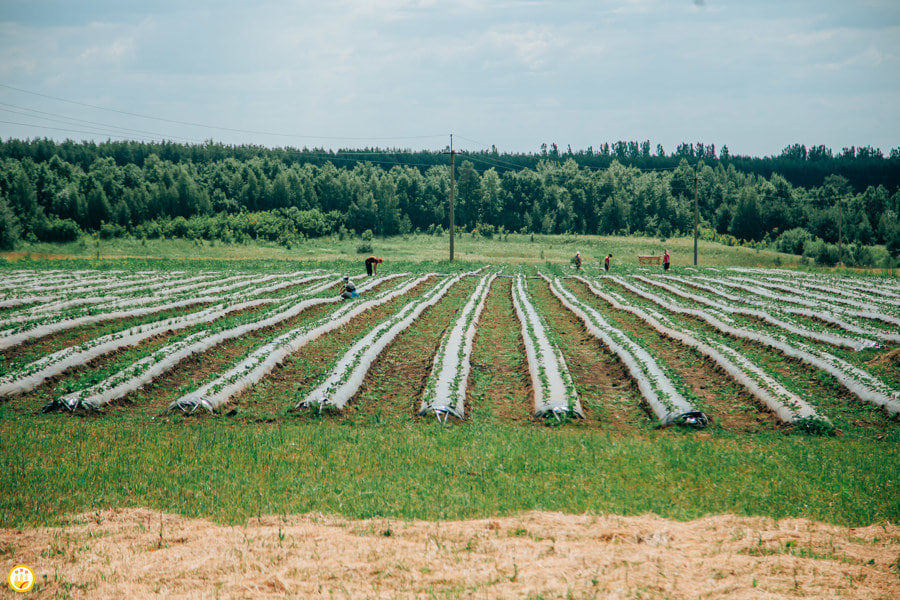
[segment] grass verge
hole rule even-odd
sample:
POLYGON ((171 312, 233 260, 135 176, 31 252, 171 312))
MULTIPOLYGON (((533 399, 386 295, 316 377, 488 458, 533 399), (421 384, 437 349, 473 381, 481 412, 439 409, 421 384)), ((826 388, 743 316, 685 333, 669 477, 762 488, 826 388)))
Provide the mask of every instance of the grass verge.
POLYGON ((703 435, 672 429, 623 436, 574 428, 525 428, 507 425, 467 423, 453 428, 424 425, 378 428, 327 422, 246 425, 223 417, 194 420, 177 417, 160 423, 117 417, 48 419, 35 415, 7 415, 0 407, 0 527, 54 525, 68 514, 138 505, 224 523, 240 523, 253 516, 318 511, 354 518, 455 519, 511 514, 531 509, 581 513, 635 515, 650 513, 683 521, 714 513, 808 518, 852 527, 900 519, 900 482, 897 478, 900 448, 895 439, 836 439, 773 434, 743 435, 703 435))

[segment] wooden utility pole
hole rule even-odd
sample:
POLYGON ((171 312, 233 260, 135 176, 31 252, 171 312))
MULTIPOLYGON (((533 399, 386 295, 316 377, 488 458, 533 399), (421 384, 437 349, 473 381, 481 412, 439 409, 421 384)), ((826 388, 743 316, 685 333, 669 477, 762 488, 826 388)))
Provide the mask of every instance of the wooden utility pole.
POLYGON ((839 211, 838 218, 838 266, 843 266, 842 263, 842 199, 838 199, 838 207, 839 211))
POLYGON ((694 266, 698 266, 698 223, 699 219, 698 198, 698 177, 695 165, 694 182, 695 193, 694 197, 694 266))
POLYGON ((449 255, 449 259, 452 263, 454 259, 455 227, 455 152, 453 149, 453 135, 450 133, 450 195, 449 202, 450 206, 449 225, 450 238, 449 255))

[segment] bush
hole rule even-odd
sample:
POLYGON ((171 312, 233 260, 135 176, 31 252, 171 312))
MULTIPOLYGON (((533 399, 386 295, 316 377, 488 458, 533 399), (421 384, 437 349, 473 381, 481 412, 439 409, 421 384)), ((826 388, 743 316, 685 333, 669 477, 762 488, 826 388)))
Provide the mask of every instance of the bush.
POLYGON ((475 228, 475 232, 482 237, 490 239, 493 238, 495 231, 496 231, 494 225, 490 224, 479 223, 475 228))
POLYGON ((363 241, 358 244, 356 248, 356 252, 360 254, 367 253, 371 253, 374 251, 372 243, 368 241, 363 241))
POLYGON ((174 219, 163 224, 162 229, 166 237, 178 237, 183 238, 188 236, 189 229, 187 220, 183 216, 179 216, 174 219))
POLYGON ((157 239, 161 237, 162 231, 160 224, 155 220, 151 220, 138 225, 134 229, 135 236, 139 238, 152 239, 157 239))
POLYGON ((807 242, 812 240, 812 235, 804 228, 797 227, 786 231, 781 234, 777 240, 775 246, 778 251, 791 254, 800 255, 804 253, 805 245, 807 242))
POLYGON ((804 256, 808 257, 813 259, 817 265, 824 266, 833 266, 837 264, 839 259, 838 255, 837 246, 833 244, 829 244, 818 238, 807 242, 804 246, 804 256))
POLYGON ((114 223, 109 223, 103 222, 99 231, 99 235, 101 239, 109 239, 123 237, 127 231, 124 226, 114 223))
POLYGON ((843 258, 844 262, 850 266, 870 266, 875 264, 871 248, 862 244, 849 244, 845 249, 843 258))
POLYGON ((76 222, 70 219, 61 219, 57 217, 52 217, 39 223, 35 233, 40 241, 49 242, 68 242, 75 241, 78 237, 81 231, 76 222))

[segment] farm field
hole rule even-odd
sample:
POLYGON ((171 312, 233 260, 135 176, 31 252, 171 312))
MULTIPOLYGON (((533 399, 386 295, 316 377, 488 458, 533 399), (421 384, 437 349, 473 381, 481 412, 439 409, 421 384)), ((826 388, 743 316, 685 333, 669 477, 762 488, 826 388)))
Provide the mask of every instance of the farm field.
MULTIPOLYGON (((479 260, 387 260, 374 278, 366 278, 348 254, 284 260, 25 260, 0 266, 0 528, 0 552, 25 543, 13 528, 56 527, 40 535, 65 536, 96 521, 97 531, 149 524, 138 535, 165 542, 196 518, 229 525, 255 522, 260 536, 317 524, 294 515, 320 514, 327 527, 371 530, 372 553, 392 534, 440 523, 453 530, 451 547, 467 536, 494 549, 519 536, 536 544, 552 536, 540 519, 561 519, 560 546, 590 535, 576 515, 654 516, 634 524, 648 535, 669 530, 653 550, 699 534, 679 522, 707 526, 730 539, 746 561, 734 569, 779 597, 789 578, 759 570, 763 559, 788 569, 808 560, 795 574, 804 584, 825 564, 852 574, 837 586, 849 597, 891 597, 898 580, 900 497, 900 282, 882 275, 781 269, 746 250, 733 266, 688 267, 685 240, 669 245, 682 253, 673 270, 616 263, 608 275, 599 266, 600 249, 582 272, 567 265, 571 247, 559 239, 559 249, 514 261, 501 260, 505 241, 486 246, 479 260), (792 531, 808 531, 805 554, 794 552, 779 520, 806 519, 792 531), (342 274, 353 274, 360 298, 343 302, 337 295, 342 274), (823 551, 827 536, 844 536, 857 564, 848 550, 823 551), (851 535, 848 528, 875 527, 883 532, 851 535), (730 515, 726 524, 709 525, 709 515, 730 515)), ((510 581, 501 565, 473 589, 505 576, 507 597, 555 597, 561 583, 525 575, 527 560, 539 561, 537 547, 510 581)), ((408 588, 456 597, 476 594, 450 576, 406 578, 408 588)), ((628 572, 606 564, 625 596, 573 584, 580 597, 630 597, 647 582, 621 582, 628 572)), ((52 593, 83 593, 95 576, 46 583, 52 593)), ((644 597, 683 597, 690 588, 659 584, 644 597)), ((282 576, 284 588, 300 593, 300 577, 282 576)), ((634 561, 663 560, 653 552, 635 555, 634 561)), ((609 531, 632 526, 603 521, 609 531)))
MULTIPOLYGON (((203 240, 118 238, 98 241, 84 236, 77 241, 68 243, 23 243, 15 253, 4 253, 7 258, 17 261, 27 257, 59 259, 95 259, 98 253, 103 260, 151 258, 155 264, 164 259, 202 261, 293 261, 300 260, 357 262, 360 238, 331 236, 304 240, 289 247, 256 240, 247 244, 212 242, 203 240)), ((519 263, 568 262, 577 250, 583 254, 585 266, 601 267, 607 253, 613 253, 614 264, 625 265, 636 263, 636 255, 659 254, 668 249, 676 265, 693 264, 693 238, 671 238, 664 241, 654 237, 628 236, 509 234, 489 238, 458 231, 455 246, 456 260, 472 262, 519 263)), ((391 261, 442 261, 448 257, 449 234, 438 235, 414 234, 373 239, 373 252, 391 261)), ((795 266, 803 259, 795 255, 736 247, 700 240, 699 247, 702 264, 712 266, 795 266)))

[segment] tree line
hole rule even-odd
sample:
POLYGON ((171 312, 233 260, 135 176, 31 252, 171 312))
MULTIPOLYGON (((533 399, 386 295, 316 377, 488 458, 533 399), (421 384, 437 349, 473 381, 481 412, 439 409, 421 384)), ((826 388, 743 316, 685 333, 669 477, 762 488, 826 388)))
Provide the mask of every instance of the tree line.
MULTIPOLYGON (((115 142, 101 143, 9 140, 0 144, 0 245, 9 248, 19 240, 68 241, 87 231, 109 236, 153 237, 163 235, 229 240, 260 238, 288 243, 299 238, 370 230, 377 235, 392 235, 447 228, 450 175, 446 156, 440 153, 371 150, 333 152, 206 144, 115 142)), ((900 148, 884 157, 879 150, 852 148, 835 155, 825 147, 790 146, 777 158, 730 157, 726 149, 684 143, 668 156, 660 146, 651 152, 648 142, 620 142, 578 152, 545 145, 534 155, 487 153, 461 155, 456 172, 456 225, 488 236, 498 232, 677 235, 692 233, 695 191, 701 220, 707 234, 729 242, 767 243, 797 254, 817 247, 823 254, 838 241, 863 247, 882 243, 895 258, 900 247, 900 148)))

